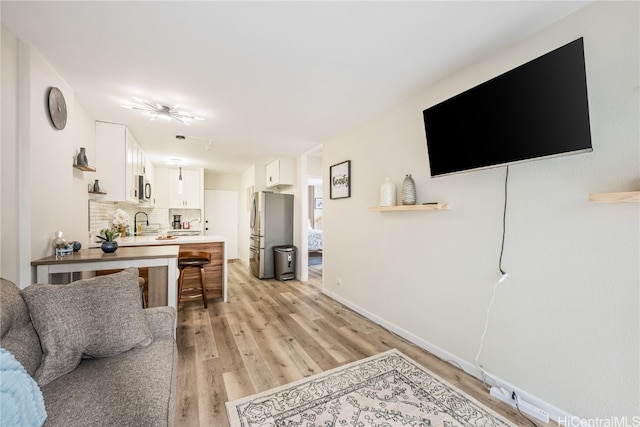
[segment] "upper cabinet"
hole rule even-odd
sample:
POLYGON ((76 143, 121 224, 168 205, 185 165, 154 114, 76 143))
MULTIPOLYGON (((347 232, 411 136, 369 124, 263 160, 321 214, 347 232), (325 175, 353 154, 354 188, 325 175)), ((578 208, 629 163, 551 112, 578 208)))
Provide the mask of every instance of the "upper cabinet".
POLYGON ((154 170, 153 193, 154 205, 157 208, 169 208, 169 169, 162 167, 155 167, 154 170))
POLYGON ((181 172, 182 178, 182 189, 179 184, 180 169, 170 169, 168 175, 169 180, 168 184, 169 192, 168 196, 169 208, 186 209, 200 209, 203 205, 204 174, 203 169, 192 170, 183 168, 181 172))
POLYGON ((108 193, 100 201, 112 201, 138 203, 138 153, 139 147, 131 132, 124 125, 96 121, 96 169, 101 172, 96 172, 96 179, 99 179, 100 188, 108 193))
POLYGON ((266 166, 266 187, 270 188, 282 186, 290 186, 294 184, 294 161, 291 159, 280 159, 274 161, 266 166))

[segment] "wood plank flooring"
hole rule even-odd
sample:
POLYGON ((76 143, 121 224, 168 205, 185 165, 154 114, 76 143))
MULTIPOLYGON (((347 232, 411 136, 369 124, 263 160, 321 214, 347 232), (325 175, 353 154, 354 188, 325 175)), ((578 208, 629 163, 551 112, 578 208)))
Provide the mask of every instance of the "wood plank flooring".
POLYGON ((241 262, 228 264, 228 303, 211 299, 207 310, 203 309, 201 300, 183 301, 178 311, 177 343, 179 356, 176 413, 176 427, 228 427, 225 402, 266 390, 394 348, 398 349, 433 372, 519 425, 531 425, 515 409, 489 396, 482 383, 454 366, 439 359, 342 306, 321 293, 322 266, 310 268, 310 282, 265 280, 255 279, 241 262))

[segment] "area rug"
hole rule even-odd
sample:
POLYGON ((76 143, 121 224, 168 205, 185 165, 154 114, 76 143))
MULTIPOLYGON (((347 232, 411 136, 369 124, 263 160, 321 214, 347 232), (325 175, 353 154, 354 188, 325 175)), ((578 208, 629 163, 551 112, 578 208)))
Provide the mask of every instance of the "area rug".
POLYGON ((472 426, 514 426, 509 421, 463 392, 425 369, 395 348, 378 355, 352 363, 267 391, 226 403, 231 427, 285 426, 290 427, 397 426, 443 427, 472 426))
POLYGON ((322 265, 322 258, 321 256, 319 257, 309 257, 308 260, 308 265, 311 266, 322 265))

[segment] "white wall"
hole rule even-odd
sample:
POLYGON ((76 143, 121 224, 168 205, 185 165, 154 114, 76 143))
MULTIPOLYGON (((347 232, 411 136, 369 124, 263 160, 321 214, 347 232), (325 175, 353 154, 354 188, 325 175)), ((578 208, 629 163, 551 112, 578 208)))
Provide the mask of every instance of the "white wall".
POLYGON ((2 143, 0 151, 1 170, 0 177, 1 196, 0 201, 0 240, 2 244, 0 248, 0 277, 19 283, 20 275, 18 264, 19 254, 19 194, 17 185, 19 174, 19 169, 17 135, 17 104, 18 96, 17 73, 18 39, 2 24, 1 71, 1 133, 2 143))
MULTIPOLYGON (((80 147, 85 147, 90 165, 95 163, 95 141, 94 120, 75 99, 73 90, 36 49, 20 41, 3 25, 2 67, 15 72, 2 73, 2 87, 12 86, 17 88, 15 95, 11 93, 6 101, 3 95, 2 135, 3 175, 5 162, 19 165, 17 180, 2 186, 3 207, 5 198, 11 203, 15 203, 17 193, 18 205, 17 211, 9 209, 9 215, 17 215, 17 220, 13 230, 6 230, 10 225, 3 220, 2 250, 4 266, 11 257, 4 257, 12 251, 18 256, 15 261, 16 268, 8 268, 6 277, 24 287, 31 282, 31 260, 54 254, 50 244, 56 230, 61 230, 67 240, 77 240, 86 246, 88 241, 88 183, 93 181, 93 173, 84 173, 73 168, 73 160, 80 147), (50 86, 59 87, 66 99, 68 118, 66 128, 58 131, 51 125, 47 111, 47 96, 50 86)), ((7 169, 15 176, 16 170, 7 169)))
POLYGON ((352 198, 329 201, 329 184, 324 189, 325 290, 419 342, 461 362, 466 367, 473 367, 492 288, 497 279, 502 223, 504 168, 430 179, 421 110, 577 38, 584 37, 594 153, 520 164, 510 167, 509 196, 504 264, 510 276, 498 289, 480 362, 491 375, 517 387, 547 409, 584 418, 638 415, 640 396, 639 246, 640 212, 638 204, 589 204, 589 193, 640 189, 638 2, 596 2, 504 51, 444 79, 359 128, 324 143, 325 164, 352 160, 352 198), (377 205, 379 188, 386 176, 391 176, 399 187, 406 173, 412 173, 417 183, 418 202, 435 201, 451 203, 451 211, 390 213, 368 212, 367 207, 377 205), (344 285, 336 287, 338 277, 344 285))
POLYGON ((204 189, 215 190, 221 190, 240 191, 241 177, 240 175, 232 174, 215 174, 204 172, 204 189))

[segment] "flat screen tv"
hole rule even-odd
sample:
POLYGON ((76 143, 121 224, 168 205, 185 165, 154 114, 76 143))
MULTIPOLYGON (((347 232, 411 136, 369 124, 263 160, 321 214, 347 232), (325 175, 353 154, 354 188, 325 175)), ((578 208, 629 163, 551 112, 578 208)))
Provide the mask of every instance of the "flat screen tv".
POLYGON ((467 171, 500 166, 534 159, 592 151, 583 42, 580 38, 423 111, 431 176, 441 176, 467 171))

